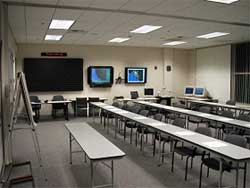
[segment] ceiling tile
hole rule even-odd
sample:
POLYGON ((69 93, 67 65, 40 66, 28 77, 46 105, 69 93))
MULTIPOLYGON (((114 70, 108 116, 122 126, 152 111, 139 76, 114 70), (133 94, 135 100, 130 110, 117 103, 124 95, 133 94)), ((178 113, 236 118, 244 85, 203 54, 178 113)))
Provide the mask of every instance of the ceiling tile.
POLYGON ((130 0, 93 0, 90 6, 91 7, 97 8, 112 9, 118 9, 120 8, 128 2, 130 0))
POLYGON ((158 5, 165 0, 130 0, 128 3, 121 7, 122 10, 139 11, 145 11, 154 7, 158 5))
POLYGON ((83 11, 79 10, 62 9, 57 8, 54 14, 53 19, 59 19, 70 20, 74 20, 78 19, 80 15, 81 15, 83 11))
POLYGON ((89 7, 89 6, 93 0, 59 0, 59 4, 58 2, 59 5, 70 6, 74 6, 85 7, 89 7))

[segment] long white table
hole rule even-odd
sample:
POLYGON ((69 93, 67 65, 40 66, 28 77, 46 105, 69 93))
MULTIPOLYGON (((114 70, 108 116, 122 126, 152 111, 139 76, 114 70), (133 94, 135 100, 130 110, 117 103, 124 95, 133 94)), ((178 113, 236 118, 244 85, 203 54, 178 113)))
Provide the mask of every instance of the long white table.
POLYGON ((219 108, 234 109, 232 110, 239 111, 245 111, 250 112, 250 106, 249 108, 242 106, 234 105, 230 105, 222 103, 216 103, 204 101, 199 101, 193 100, 195 101, 190 101, 190 103, 203 104, 201 105, 213 106, 219 108))
MULTIPOLYGON (((246 165, 250 158, 250 150, 241 147, 210 137, 179 127, 152 119, 147 117, 130 112, 102 103, 90 103, 93 105, 102 110, 108 111, 108 112, 113 114, 119 117, 122 117, 133 121, 143 126, 142 133, 144 135, 144 127, 155 129, 159 134, 159 148, 161 148, 161 133, 167 134, 180 140, 184 142, 189 143, 193 145, 201 148, 217 155, 220 156, 220 170, 219 187, 221 187, 222 172, 222 168, 223 158, 226 158, 236 162, 238 164, 242 162, 246 165)), ((236 175, 236 187, 238 187, 238 172, 236 175)), ((159 150, 159 161, 161 156, 161 150, 159 150)), ((142 150, 144 145, 142 141, 142 150)), ((116 131, 116 126, 115 129, 116 131)))
MULTIPOLYGON (((125 153, 99 133, 93 128, 88 125, 87 123, 82 122, 80 123, 66 123, 65 126, 69 132, 70 152, 70 162, 72 165, 72 153, 80 152, 78 151, 72 151, 72 141, 75 140, 81 148, 82 150, 87 156, 90 161, 91 171, 91 187, 94 187, 94 169, 93 167, 94 163, 102 161, 111 161, 111 166, 107 166, 111 168, 111 184, 108 184, 112 186, 114 185, 114 162, 112 161, 120 159, 125 156, 125 153)), ((96 187, 100 187, 101 186, 96 186, 96 187)))
POLYGON ((156 108, 167 111, 177 113, 186 115, 186 120, 188 120, 187 118, 188 116, 192 116, 204 119, 210 120, 221 123, 227 124, 240 128, 246 129, 250 129, 250 122, 229 118, 211 114, 204 113, 196 111, 186 109, 170 106, 163 105, 155 103, 153 103, 145 101, 134 101, 135 103, 148 106, 151 107, 156 108))
POLYGON ((139 97, 141 98, 134 99, 128 98, 118 99, 116 100, 122 102, 137 101, 155 101, 159 99, 155 97, 139 97))

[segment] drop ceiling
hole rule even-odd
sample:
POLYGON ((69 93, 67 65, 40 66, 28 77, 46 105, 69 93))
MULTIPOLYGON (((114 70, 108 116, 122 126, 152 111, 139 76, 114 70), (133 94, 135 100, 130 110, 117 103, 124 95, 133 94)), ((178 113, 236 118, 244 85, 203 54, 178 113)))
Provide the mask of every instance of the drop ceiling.
POLYGON ((128 46, 151 47, 158 47, 165 48, 162 44, 176 40, 188 42, 174 47, 177 48, 191 49, 240 42, 250 41, 250 0, 241 0, 235 3, 229 5, 201 0, 5 0, 8 4, 9 24, 17 43, 47 43, 66 44, 89 45, 111 45, 128 46), (52 19, 63 19, 76 20, 70 30, 49 30, 49 25, 52 19), (136 34, 129 32, 143 25, 159 25, 164 27, 148 34, 136 34), (230 33, 232 34, 208 40, 204 39, 197 39, 196 36, 217 31, 230 33), (64 35, 60 41, 44 41, 45 34, 64 35), (131 37, 131 39, 125 42, 117 44, 107 42, 115 37, 131 37))

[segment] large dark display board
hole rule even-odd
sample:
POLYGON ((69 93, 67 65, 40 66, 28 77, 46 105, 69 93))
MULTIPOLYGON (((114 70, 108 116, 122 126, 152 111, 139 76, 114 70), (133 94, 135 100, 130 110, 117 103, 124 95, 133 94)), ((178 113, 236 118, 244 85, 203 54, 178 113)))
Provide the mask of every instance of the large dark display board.
POLYGON ((75 58, 24 58, 24 71, 26 78, 28 90, 32 92, 37 91, 78 91, 83 90, 83 59, 75 58))

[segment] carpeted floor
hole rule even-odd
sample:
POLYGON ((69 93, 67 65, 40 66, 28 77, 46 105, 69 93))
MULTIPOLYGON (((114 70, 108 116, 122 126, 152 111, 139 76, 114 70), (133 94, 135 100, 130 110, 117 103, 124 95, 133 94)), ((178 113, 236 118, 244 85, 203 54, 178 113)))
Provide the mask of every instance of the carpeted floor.
MULTIPOLYGON (((61 119, 54 120, 50 119, 46 120, 41 117, 43 119, 38 124, 37 130, 43 163, 43 167, 39 167, 30 132, 26 131, 15 133, 14 138, 14 157, 15 161, 20 162, 28 160, 32 161, 34 178, 36 187, 90 187, 90 170, 88 163, 84 163, 84 158, 82 154, 74 154, 73 159, 73 165, 69 165, 69 136, 67 131, 64 126, 65 121, 61 119)), ((97 130, 126 153, 126 157, 115 162, 115 187, 129 188, 140 187, 167 187, 171 188, 184 187, 198 187, 200 161, 199 157, 195 158, 193 169, 189 169, 188 180, 184 182, 185 160, 182 160, 177 154, 176 156, 174 173, 171 173, 171 155, 166 156, 165 162, 162 166, 158 167, 158 156, 152 157, 152 147, 146 147, 144 155, 135 144, 129 144, 129 137, 124 143, 122 135, 118 135, 117 139, 114 139, 114 131, 111 129, 109 136, 98 120, 93 123, 92 119, 82 118, 71 118, 69 122, 81 122, 86 121, 97 130)), ((110 183, 110 170, 102 164, 98 164, 95 169, 95 184, 110 183)), ((218 172, 212 171, 207 179, 204 171, 203 182, 202 187, 217 187, 218 172)), ((223 181, 223 186, 230 187, 234 187, 235 171, 224 174, 223 181)), ((13 176, 27 172, 27 168, 21 168, 13 170, 13 176)), ((32 187, 32 183, 25 183, 13 187, 32 187)), ((250 177, 248 174, 247 179, 247 187, 250 187, 250 177)), ((242 187, 242 172, 240 172, 240 184, 242 187)), ((170 147, 166 145, 167 151, 170 147)), ((250 169, 248 164, 248 173, 250 169)), ((73 148, 77 148, 76 144, 73 148)))

